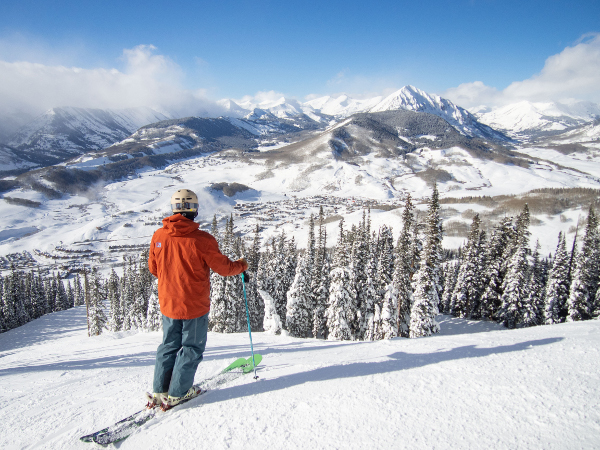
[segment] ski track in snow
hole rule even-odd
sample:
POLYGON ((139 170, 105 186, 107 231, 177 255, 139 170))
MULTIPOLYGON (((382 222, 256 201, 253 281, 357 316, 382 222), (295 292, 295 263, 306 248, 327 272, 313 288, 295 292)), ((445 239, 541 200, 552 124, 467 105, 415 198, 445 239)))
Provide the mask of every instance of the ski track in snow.
MULTIPOLYGON (((197 448, 221 449, 338 448, 597 448, 600 437, 600 320, 512 330, 507 330, 496 324, 440 316, 441 334, 428 338, 365 342, 323 341, 253 333, 255 351, 265 356, 256 382, 249 374, 220 389, 208 393, 152 421, 115 447, 120 449, 197 448)), ((161 338, 161 333, 111 332, 89 339, 86 334, 84 306, 51 314, 0 335, 0 420, 4 427, 0 437, 0 448, 94 448, 77 438, 111 424, 144 407, 143 392, 151 387, 155 352, 161 338)), ((196 382, 215 374, 237 357, 249 355, 248 334, 209 334, 206 354, 196 373, 196 382)))

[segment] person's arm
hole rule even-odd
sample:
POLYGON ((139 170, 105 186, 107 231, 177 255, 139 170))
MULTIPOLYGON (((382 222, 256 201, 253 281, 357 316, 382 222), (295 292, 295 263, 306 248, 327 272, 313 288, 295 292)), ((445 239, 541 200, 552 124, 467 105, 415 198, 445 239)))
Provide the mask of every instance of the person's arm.
POLYGON ((215 272, 222 276, 228 276, 237 275, 248 269, 247 261, 243 258, 236 261, 232 261, 226 256, 221 253, 218 247, 218 244, 215 238, 211 236, 205 239, 203 253, 204 258, 208 266, 215 272))
POLYGON ((148 265, 149 271, 154 275, 152 276, 158 277, 157 272, 157 265, 156 260, 154 254, 155 243, 154 242, 154 234, 153 236, 150 245, 149 254, 148 265))

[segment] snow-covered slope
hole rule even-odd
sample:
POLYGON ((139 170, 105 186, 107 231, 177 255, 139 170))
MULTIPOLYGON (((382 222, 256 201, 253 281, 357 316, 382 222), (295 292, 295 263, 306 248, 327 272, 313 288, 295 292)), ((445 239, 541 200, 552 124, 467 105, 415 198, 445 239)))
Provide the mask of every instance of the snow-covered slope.
MULTIPOLYGON (((500 329, 498 325, 440 316, 441 333, 428 338, 361 342, 326 341, 253 333, 254 349, 264 357, 255 382, 250 375, 210 392, 149 422, 120 444, 119 449, 185 449, 197 447, 216 449, 347 448, 351 449, 428 448, 542 448, 546 449, 595 448, 600 440, 600 357, 600 320, 510 330, 500 329)), ((0 335, 0 400, 4 406, 0 411, 4 432, 0 434, 0 448, 89 449, 77 438, 111 424, 144 407, 143 393, 151 388, 155 353, 162 333, 118 332, 87 338, 84 306, 52 314, 0 335)), ((209 334, 206 355, 196 374, 197 382, 215 374, 238 357, 249 355, 248 334, 209 334)))
POLYGON ((376 112, 396 110, 406 110, 418 112, 424 112, 438 116, 444 119, 462 133, 468 136, 496 140, 506 140, 505 136, 489 127, 478 122, 476 118, 466 110, 437 95, 432 95, 425 92, 412 86, 406 86, 401 89, 391 94, 369 110, 369 112, 376 112))
POLYGON ((558 135, 575 127, 588 124, 600 117, 600 105, 590 102, 576 102, 568 104, 553 102, 541 102, 535 103, 527 101, 523 101, 518 103, 509 105, 478 115, 479 119, 484 123, 492 127, 503 131, 516 138, 529 140, 549 136, 558 135))
POLYGON ((383 99, 379 96, 366 99, 354 99, 342 94, 336 97, 326 96, 300 103, 295 100, 282 97, 274 101, 254 102, 250 100, 237 104, 230 100, 221 100, 220 104, 237 117, 241 114, 238 108, 242 108, 250 111, 257 109, 268 112, 279 118, 293 119, 300 116, 305 115, 318 122, 329 121, 334 117, 339 120, 357 113, 402 110, 428 113, 441 117, 466 136, 475 137, 497 141, 507 141, 506 136, 479 122, 472 114, 448 100, 436 95, 429 94, 412 86, 406 86, 383 99))
POLYGON ((148 108, 134 108, 123 110, 105 110, 65 107, 51 109, 23 128, 9 140, 9 145, 19 151, 23 158, 35 164, 46 165, 60 162, 89 151, 102 149, 129 136, 140 127, 148 124, 167 119, 165 115, 148 108))
POLYGON ((18 172, 35 166, 35 164, 28 161, 19 156, 19 152, 12 148, 6 145, 0 144, 0 174, 3 172, 18 172))

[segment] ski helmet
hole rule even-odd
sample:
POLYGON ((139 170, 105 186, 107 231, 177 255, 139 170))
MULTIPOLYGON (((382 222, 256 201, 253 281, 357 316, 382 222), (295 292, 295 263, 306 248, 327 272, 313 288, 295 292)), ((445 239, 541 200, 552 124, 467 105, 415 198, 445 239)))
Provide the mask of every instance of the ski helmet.
POLYGON ((186 189, 180 189, 172 195, 171 200, 171 204, 172 212, 175 214, 179 213, 190 219, 192 219, 196 217, 198 213, 198 200, 197 196, 193 191, 186 189))

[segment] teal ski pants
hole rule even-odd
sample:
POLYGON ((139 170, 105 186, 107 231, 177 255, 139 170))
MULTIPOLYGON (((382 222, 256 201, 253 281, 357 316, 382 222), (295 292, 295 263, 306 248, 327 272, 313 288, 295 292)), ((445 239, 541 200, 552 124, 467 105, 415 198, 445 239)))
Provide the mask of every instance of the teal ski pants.
POLYGON ((185 395, 194 382, 194 378, 197 367, 202 360, 207 338, 208 322, 208 313, 203 316, 188 320, 175 320, 162 315, 163 331, 163 340, 157 350, 153 386, 153 392, 162 393, 166 392, 173 397, 179 397, 185 395))

